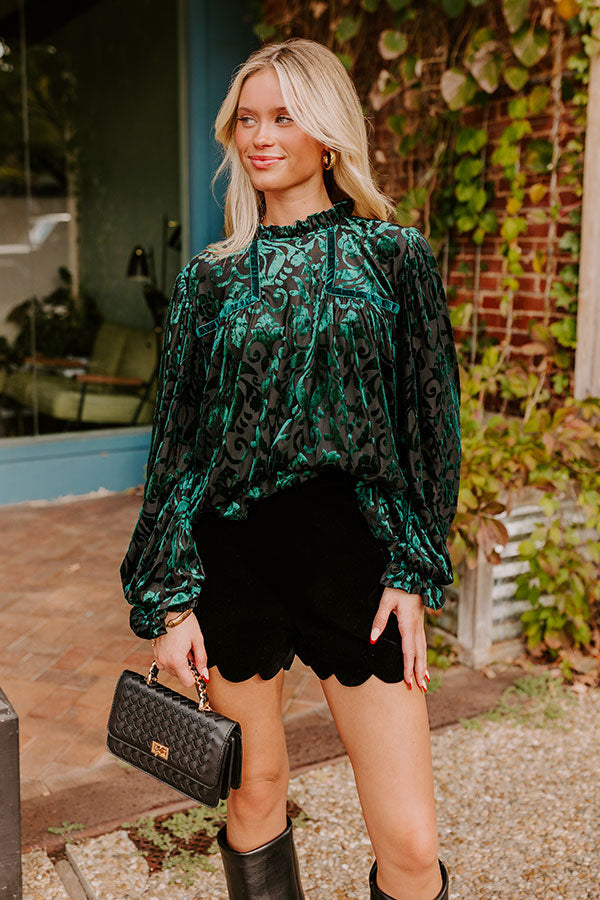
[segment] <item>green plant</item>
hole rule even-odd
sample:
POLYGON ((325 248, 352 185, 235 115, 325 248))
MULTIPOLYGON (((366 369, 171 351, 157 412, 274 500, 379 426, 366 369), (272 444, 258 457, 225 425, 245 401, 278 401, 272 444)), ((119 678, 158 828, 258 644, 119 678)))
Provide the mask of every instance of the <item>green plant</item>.
POLYGON ((526 676, 516 679, 514 683, 505 689, 495 707, 474 717, 458 719, 463 727, 468 729, 481 730, 485 721, 505 722, 537 728, 557 727, 566 731, 571 730, 560 722, 568 710, 576 701, 569 689, 556 677, 549 672, 545 672, 539 675, 526 676))
POLYGON ((50 357, 87 356, 91 353, 95 336, 103 317, 98 308, 94 299, 85 292, 79 298, 73 297, 71 273, 62 265, 58 270, 60 283, 56 289, 40 300, 36 297, 23 301, 12 309, 6 317, 8 321, 19 326, 19 332, 7 353, 10 363, 21 364, 32 351, 32 323, 33 321, 36 351, 50 357))
MULTIPOLYGON (((441 634, 437 633, 428 639, 427 656, 427 665, 443 670, 447 670, 456 661, 457 657, 456 651, 450 643, 446 642, 441 634)), ((442 681, 441 676, 434 674, 428 688, 429 691, 434 691, 441 686, 442 681)))
MULTIPOLYGON (((223 800, 214 808, 200 806, 181 812, 157 816, 144 816, 136 820, 121 824, 137 847, 137 852, 145 857, 151 871, 162 871, 171 870, 172 877, 169 883, 180 883, 191 887, 201 870, 213 871, 215 867, 209 857, 219 852, 216 842, 217 831, 226 820, 227 802, 223 800)), ((295 825, 305 826, 308 817, 293 800, 287 799, 287 810, 295 825)))
POLYGON ((73 840, 68 836, 70 832, 84 829, 84 825, 80 823, 71 823, 67 820, 63 820, 60 826, 48 826, 47 831, 52 834, 63 835, 67 835, 65 838, 65 843, 69 843, 73 840))

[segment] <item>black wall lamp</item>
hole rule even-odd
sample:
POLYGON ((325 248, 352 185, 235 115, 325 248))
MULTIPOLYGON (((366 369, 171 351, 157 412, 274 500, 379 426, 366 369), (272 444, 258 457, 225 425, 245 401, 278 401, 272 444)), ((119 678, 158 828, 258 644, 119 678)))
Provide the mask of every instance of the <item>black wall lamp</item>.
POLYGON ((136 245, 130 255, 126 275, 127 279, 141 282, 145 300, 153 320, 156 340, 156 360, 153 372, 138 406, 134 419, 135 422, 148 395, 151 386, 157 376, 162 346, 162 333, 164 316, 170 300, 165 292, 166 287, 167 253, 168 248, 181 252, 181 223, 162 215, 161 262, 161 274, 160 287, 157 282, 154 255, 152 245, 147 251, 140 245, 136 245))

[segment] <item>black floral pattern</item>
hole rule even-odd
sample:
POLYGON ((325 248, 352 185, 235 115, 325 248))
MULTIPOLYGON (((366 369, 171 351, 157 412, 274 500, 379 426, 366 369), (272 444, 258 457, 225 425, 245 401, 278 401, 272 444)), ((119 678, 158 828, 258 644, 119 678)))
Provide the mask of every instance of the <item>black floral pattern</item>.
POLYGON ((184 609, 202 602, 202 581, 222 573, 206 573, 193 538, 193 519, 206 507, 234 520, 247 517, 249 504, 334 466, 352 474, 358 503, 375 537, 385 543, 389 560, 380 584, 420 594, 425 605, 436 609, 444 604, 443 586, 454 579, 446 541, 456 510, 460 473, 460 390, 457 358, 442 279, 430 244, 418 229, 352 215, 353 200, 348 198, 288 226, 260 226, 245 252, 216 261, 207 250, 195 255, 177 276, 167 314, 143 504, 120 570, 132 631, 145 639, 165 633, 164 618, 168 609, 184 609))

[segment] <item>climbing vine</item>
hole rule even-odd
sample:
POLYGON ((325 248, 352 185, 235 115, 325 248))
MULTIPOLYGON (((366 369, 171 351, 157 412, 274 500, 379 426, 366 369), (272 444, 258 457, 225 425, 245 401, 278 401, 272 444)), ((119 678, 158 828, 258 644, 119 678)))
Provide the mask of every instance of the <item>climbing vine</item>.
POLYGON ((600 399, 572 400, 576 325, 584 144, 590 57, 599 50, 600 10, 595 0, 364 0, 296 2, 270 1, 256 4, 255 34, 265 43, 298 35, 320 41, 332 49, 352 75, 368 120, 377 123, 373 140, 376 164, 384 164, 387 193, 397 196, 396 215, 401 224, 419 226, 433 243, 445 279, 461 362, 463 461, 459 506, 449 542, 454 564, 475 567, 480 547, 490 562, 498 562, 509 537, 500 515, 510 510, 513 496, 528 485, 539 489, 547 518, 519 548, 530 569, 518 578, 518 598, 527 597, 532 608, 521 616, 530 651, 560 659, 567 675, 569 649, 582 646, 599 656, 600 534, 600 399), (588 530, 557 515, 559 497, 572 496, 588 530), (491 257, 498 289, 483 307, 484 285, 489 290, 491 257), (484 311, 495 324, 488 329, 484 311))

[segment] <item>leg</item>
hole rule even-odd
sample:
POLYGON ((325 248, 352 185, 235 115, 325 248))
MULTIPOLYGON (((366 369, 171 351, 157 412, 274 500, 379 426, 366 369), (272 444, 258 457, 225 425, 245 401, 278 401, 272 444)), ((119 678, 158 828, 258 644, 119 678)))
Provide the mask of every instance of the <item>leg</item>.
POLYGON ((210 705, 219 712, 240 722, 242 731, 242 782, 240 788, 232 790, 227 801, 227 841, 232 848, 239 851, 254 849, 280 834, 286 827, 286 805, 289 777, 289 762, 281 713, 281 701, 284 672, 282 668, 273 678, 264 680, 258 674, 242 682, 227 681, 214 664, 209 670, 210 679, 207 685, 210 705))
POLYGON ((404 681, 389 684, 372 675, 364 684, 349 687, 341 684, 334 674, 321 683, 335 723, 352 765, 365 822, 378 863, 377 886, 396 900, 433 900, 441 890, 442 884, 438 859, 438 847, 429 723, 425 697, 420 689, 409 690, 404 681))

